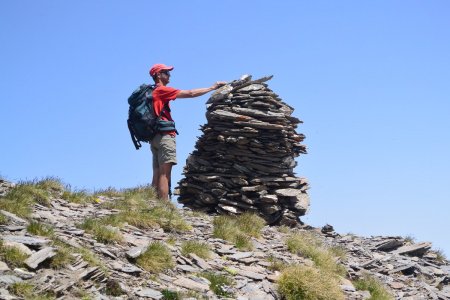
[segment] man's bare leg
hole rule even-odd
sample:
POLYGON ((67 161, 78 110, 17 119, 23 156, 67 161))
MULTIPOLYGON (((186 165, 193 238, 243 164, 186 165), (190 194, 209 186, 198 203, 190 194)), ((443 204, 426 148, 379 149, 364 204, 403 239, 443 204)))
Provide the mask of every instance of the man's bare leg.
POLYGON ((152 184, 151 184, 153 188, 157 191, 158 190, 159 174, 159 166, 153 166, 153 171, 152 184))
POLYGON ((159 172, 158 191, 158 195, 160 199, 164 200, 169 201, 168 195, 169 189, 169 184, 171 176, 172 164, 173 163, 164 163, 159 166, 159 172))

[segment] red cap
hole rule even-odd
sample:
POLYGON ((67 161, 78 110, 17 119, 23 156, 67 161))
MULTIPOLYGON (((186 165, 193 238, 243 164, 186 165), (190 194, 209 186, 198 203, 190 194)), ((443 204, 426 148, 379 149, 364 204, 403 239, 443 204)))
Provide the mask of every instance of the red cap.
POLYGON ((170 71, 174 69, 174 67, 172 66, 167 66, 163 64, 155 64, 150 70, 149 72, 152 77, 156 74, 164 70, 166 70, 170 71))

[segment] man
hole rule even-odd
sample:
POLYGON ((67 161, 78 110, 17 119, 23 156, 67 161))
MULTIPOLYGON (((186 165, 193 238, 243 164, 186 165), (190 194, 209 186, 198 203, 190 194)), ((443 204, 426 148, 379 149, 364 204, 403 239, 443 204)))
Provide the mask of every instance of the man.
MULTIPOLYGON (((192 98, 201 96, 218 88, 227 83, 219 81, 207 88, 200 88, 188 90, 181 90, 166 86, 170 80, 170 73, 175 67, 160 64, 155 64, 149 72, 155 83, 156 87, 153 92, 153 108, 156 116, 161 115, 161 121, 173 121, 170 112, 169 102, 181 98, 192 98)), ((169 188, 170 183, 172 166, 177 163, 176 156, 176 143, 175 138, 177 131, 172 129, 167 131, 160 131, 153 139, 151 143, 151 149, 153 156, 153 175, 152 186, 157 189, 158 197, 164 200, 168 200, 169 188)))

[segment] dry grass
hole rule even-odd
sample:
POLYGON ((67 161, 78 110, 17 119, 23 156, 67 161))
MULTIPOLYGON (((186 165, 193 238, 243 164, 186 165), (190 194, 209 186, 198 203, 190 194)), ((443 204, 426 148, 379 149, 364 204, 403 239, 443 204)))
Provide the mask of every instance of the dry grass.
POLYGON ((291 231, 291 228, 285 225, 281 225, 283 226, 278 226, 278 231, 281 233, 287 234, 288 233, 291 231))
POLYGON ((448 262, 446 261, 448 261, 446 256, 444 252, 442 251, 444 250, 439 249, 438 250, 434 250, 434 251, 436 255, 436 259, 439 263, 443 263, 444 264, 448 262))
POLYGON ((284 299, 289 300, 295 300, 299 299, 306 300, 343 300, 344 296, 340 288, 337 280, 330 273, 321 271, 320 269, 304 266, 295 265, 287 268, 281 273, 278 283, 278 290, 284 299))

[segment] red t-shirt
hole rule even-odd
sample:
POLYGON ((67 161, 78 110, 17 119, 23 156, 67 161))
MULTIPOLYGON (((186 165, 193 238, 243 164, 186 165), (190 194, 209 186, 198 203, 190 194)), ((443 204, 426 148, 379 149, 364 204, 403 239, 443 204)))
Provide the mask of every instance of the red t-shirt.
MULTIPOLYGON (((180 91, 180 90, 168 86, 158 85, 154 90, 152 94, 153 98, 153 107, 156 117, 160 114, 166 102, 170 110, 170 106, 169 102, 176 99, 180 91)), ((170 112, 166 109, 162 115, 160 120, 173 121, 170 112)), ((171 132, 168 132, 170 135, 175 136, 175 131, 171 132)))

